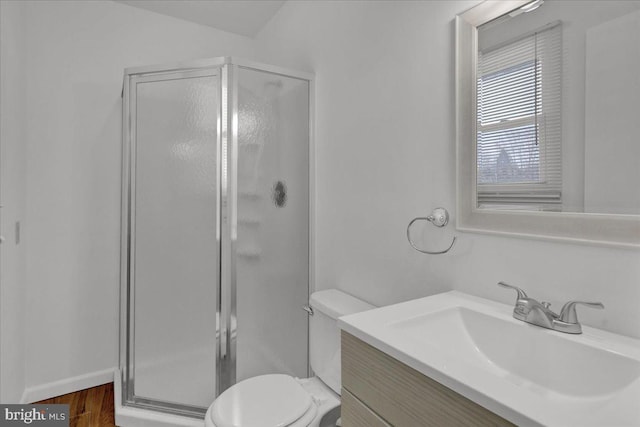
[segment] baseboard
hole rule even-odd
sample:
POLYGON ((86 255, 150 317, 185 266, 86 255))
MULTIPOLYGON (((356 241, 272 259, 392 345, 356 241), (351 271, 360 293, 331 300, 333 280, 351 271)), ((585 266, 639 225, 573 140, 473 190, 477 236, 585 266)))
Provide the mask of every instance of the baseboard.
POLYGON ((108 383, 114 381, 114 368, 111 368, 70 378, 26 388, 23 394, 21 401, 23 404, 36 402, 58 396, 93 387, 108 383))

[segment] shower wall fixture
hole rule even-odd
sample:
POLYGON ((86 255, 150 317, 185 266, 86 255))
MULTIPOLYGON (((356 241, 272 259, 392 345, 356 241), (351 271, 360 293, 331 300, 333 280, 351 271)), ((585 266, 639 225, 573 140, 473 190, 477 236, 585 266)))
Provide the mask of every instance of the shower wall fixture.
POLYGON ((310 99, 312 76, 228 57, 166 66, 139 67, 125 70, 123 94, 123 165, 120 363, 123 405, 201 418, 216 396, 237 381, 260 374, 283 373, 305 378, 308 372, 308 317, 301 307, 307 303, 309 294, 310 136, 310 99))

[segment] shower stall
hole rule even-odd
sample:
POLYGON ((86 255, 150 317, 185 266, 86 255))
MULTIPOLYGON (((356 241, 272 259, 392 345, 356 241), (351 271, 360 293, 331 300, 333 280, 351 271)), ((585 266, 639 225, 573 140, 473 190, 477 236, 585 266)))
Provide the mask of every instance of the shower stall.
POLYGON ((308 376, 308 314, 301 308, 308 303, 310 282, 311 148, 312 75, 227 57, 179 64, 125 69, 123 89, 123 155, 120 360, 119 380, 121 405, 201 419, 216 396, 239 380, 266 373, 284 373, 300 377, 308 376))

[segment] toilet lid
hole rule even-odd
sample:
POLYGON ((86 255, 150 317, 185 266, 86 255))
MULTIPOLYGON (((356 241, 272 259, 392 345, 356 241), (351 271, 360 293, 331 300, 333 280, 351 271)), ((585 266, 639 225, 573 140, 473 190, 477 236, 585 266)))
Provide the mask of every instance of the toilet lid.
POLYGON ((279 374, 256 376, 240 382, 231 387, 221 394, 213 403, 211 414, 212 421, 218 427, 282 427, 290 425, 304 415, 310 408, 312 404, 312 398, 292 376, 279 374))

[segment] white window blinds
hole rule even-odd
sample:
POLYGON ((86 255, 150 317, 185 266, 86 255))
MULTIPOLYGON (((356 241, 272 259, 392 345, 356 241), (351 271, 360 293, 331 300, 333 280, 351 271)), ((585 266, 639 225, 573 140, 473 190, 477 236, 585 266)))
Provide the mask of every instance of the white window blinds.
POLYGON ((477 182, 478 204, 483 205, 521 205, 526 204, 547 210, 561 209, 562 170, 561 153, 561 78, 562 72, 561 25, 558 21, 524 37, 480 51, 478 57, 477 103, 477 182))

